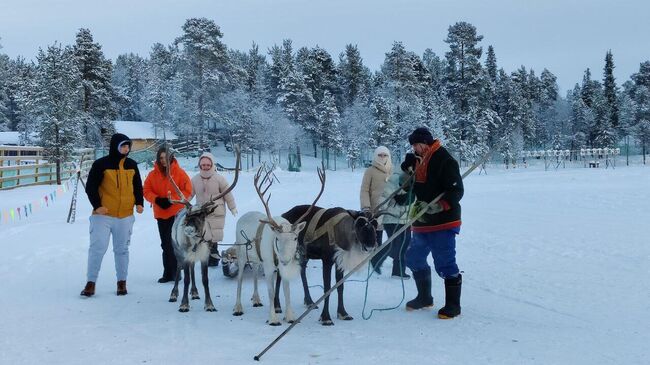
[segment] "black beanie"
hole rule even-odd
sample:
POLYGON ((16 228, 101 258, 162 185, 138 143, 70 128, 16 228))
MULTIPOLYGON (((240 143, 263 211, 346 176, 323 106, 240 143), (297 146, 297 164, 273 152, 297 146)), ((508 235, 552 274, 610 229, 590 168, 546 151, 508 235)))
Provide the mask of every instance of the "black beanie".
POLYGON ((417 143, 423 143, 429 145, 433 144, 434 139, 430 131, 425 127, 419 127, 412 132, 408 138, 410 146, 417 143))

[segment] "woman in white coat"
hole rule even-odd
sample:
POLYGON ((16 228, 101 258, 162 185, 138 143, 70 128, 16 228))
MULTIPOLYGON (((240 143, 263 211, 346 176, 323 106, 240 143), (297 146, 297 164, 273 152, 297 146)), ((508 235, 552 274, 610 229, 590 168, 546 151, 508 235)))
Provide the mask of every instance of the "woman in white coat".
MULTIPOLYGON (((390 152, 386 146, 380 146, 375 149, 372 165, 366 169, 363 178, 360 191, 360 203, 362 210, 374 210, 381 202, 385 185, 392 173, 392 164, 390 152)), ((383 251, 374 257, 371 261, 374 269, 378 274, 381 274, 380 266, 383 261, 381 258, 386 255, 383 251)), ((377 227, 377 244, 380 245, 383 240, 383 228, 381 224, 377 227)))
MULTIPOLYGON (((196 204, 200 205, 214 197, 229 188, 229 184, 225 178, 216 172, 215 160, 214 156, 208 152, 204 152, 199 158, 199 164, 200 172, 191 179, 193 196, 196 196, 196 204)), ((237 210, 235 200, 232 191, 217 201, 218 207, 206 219, 206 224, 204 232, 206 241, 219 242, 223 240, 223 230, 225 225, 226 205, 233 216, 237 216, 237 210)), ((213 253, 218 253, 216 244, 213 253)), ((215 265, 219 263, 209 260, 215 265)))

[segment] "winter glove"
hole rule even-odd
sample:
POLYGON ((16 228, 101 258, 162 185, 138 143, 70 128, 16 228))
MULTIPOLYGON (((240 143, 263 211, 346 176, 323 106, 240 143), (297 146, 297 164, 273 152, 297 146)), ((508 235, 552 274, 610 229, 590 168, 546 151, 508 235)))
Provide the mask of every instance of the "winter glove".
MULTIPOLYGON (((425 202, 419 201, 412 205, 411 209, 409 212, 409 218, 412 219, 419 215, 422 210, 426 208, 426 214, 433 215, 441 212, 444 210, 444 206, 439 201, 431 205, 425 202)), ((422 216, 417 220, 424 221, 424 217, 422 216)))
POLYGON ((408 205, 408 194, 406 193, 407 194, 401 193, 403 194, 396 194, 393 199, 399 205, 408 205))
POLYGON ((235 217, 238 215, 238 212, 236 208, 233 208, 230 210, 232 215, 235 217))
POLYGON ((416 160, 416 156, 412 153, 407 153, 404 160, 401 165, 401 169, 405 172, 409 172, 409 169, 413 171, 415 170, 416 160))
POLYGON ((168 198, 160 197, 156 197, 155 200, 155 204, 159 206, 160 208, 164 209, 168 209, 172 205, 169 199, 168 198))

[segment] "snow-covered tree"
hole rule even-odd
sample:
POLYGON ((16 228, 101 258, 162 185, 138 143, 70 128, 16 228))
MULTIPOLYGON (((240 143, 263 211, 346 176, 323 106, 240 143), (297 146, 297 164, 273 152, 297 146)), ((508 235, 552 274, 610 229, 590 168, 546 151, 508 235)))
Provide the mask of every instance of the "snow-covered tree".
POLYGON ((27 104, 24 109, 29 111, 31 117, 37 119, 40 125, 39 132, 40 142, 48 159, 56 162, 57 184, 61 184, 61 165, 70 155, 74 148, 79 146, 80 139, 82 135, 81 122, 83 114, 79 106, 83 96, 83 86, 81 76, 77 68, 73 49, 69 47, 63 47, 58 43, 48 47, 46 51, 39 50, 35 78, 30 99, 23 101, 27 104))
POLYGON ((180 71, 184 96, 189 113, 189 122, 192 126, 192 134, 199 138, 199 143, 206 139, 205 135, 211 122, 215 122, 218 118, 219 97, 230 87, 235 87, 238 70, 232 66, 227 48, 221 41, 223 35, 218 25, 212 20, 205 18, 190 18, 182 26, 183 34, 174 41, 182 53, 180 71))
POLYGON ((117 58, 113 70, 112 80, 115 93, 115 103, 117 107, 118 119, 125 120, 140 121, 144 119, 143 115, 145 106, 144 93, 146 70, 146 61, 138 55, 131 53, 119 55, 117 58))
POLYGON ((327 161, 327 166, 329 169, 329 164, 330 152, 334 151, 335 152, 342 148, 342 134, 340 122, 340 115, 334 97, 327 89, 324 93, 322 102, 317 106, 317 116, 319 124, 318 133, 321 145, 325 150, 325 154, 322 158, 327 161))
POLYGON ((338 68, 338 87, 340 88, 344 106, 348 107, 355 103, 359 98, 367 100, 370 86, 370 71, 364 65, 359 51, 356 45, 348 44, 344 52, 340 53, 338 68))
POLYGON ((157 138, 164 139, 168 132, 172 131, 174 125, 173 120, 174 109, 173 100, 175 91, 175 79, 176 73, 174 59, 174 50, 159 43, 155 43, 152 48, 147 66, 146 82, 144 90, 145 110, 146 119, 153 124, 157 138))
POLYGON ((96 146, 102 144, 99 139, 107 142, 115 131, 112 122, 116 115, 116 111, 113 104, 114 93, 111 81, 112 75, 112 65, 110 61, 105 59, 100 45, 94 41, 90 30, 81 27, 76 36, 76 42, 73 48, 75 60, 82 80, 83 90, 81 108, 84 120, 83 126, 84 136, 84 141, 87 146, 96 146))
POLYGON ((451 99, 461 113, 467 113, 478 100, 479 95, 481 91, 481 65, 480 60, 482 53, 482 48, 477 44, 483 39, 483 35, 478 35, 475 27, 469 23, 465 22, 459 22, 449 27, 448 35, 445 41, 449 46, 451 50, 446 53, 447 67, 447 90, 451 99))

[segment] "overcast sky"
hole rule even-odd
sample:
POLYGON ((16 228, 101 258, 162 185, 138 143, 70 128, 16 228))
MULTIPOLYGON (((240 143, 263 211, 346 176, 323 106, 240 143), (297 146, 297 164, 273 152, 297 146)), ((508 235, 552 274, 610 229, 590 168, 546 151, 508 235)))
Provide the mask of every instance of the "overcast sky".
POLYGON ((444 41, 449 25, 459 21, 467 21, 475 25, 484 38, 481 44, 485 51, 490 44, 494 46, 499 66, 511 72, 521 65, 535 69, 538 76, 545 66, 556 75, 563 93, 582 78, 583 71, 589 67, 596 78, 601 79, 605 53, 609 48, 613 51, 616 68, 615 73, 619 85, 640 68, 638 63, 650 59, 650 0, 544 0, 329 0, 325 1, 291 0, 186 0, 182 1, 160 0, 84 0, 0 0, 0 51, 12 57, 20 55, 32 60, 40 47, 45 47, 56 41, 66 44, 73 43, 75 34, 79 27, 89 28, 107 56, 113 59, 121 53, 133 52, 146 56, 155 41, 167 44, 180 34, 182 25, 188 17, 207 17, 215 20, 224 34, 224 42, 231 48, 247 50, 254 40, 264 50, 286 38, 292 38, 295 47, 320 45, 336 58, 348 43, 357 44, 366 63, 373 71, 380 66, 393 41, 402 41, 408 49, 420 54, 428 47, 441 56, 448 49, 444 41))

